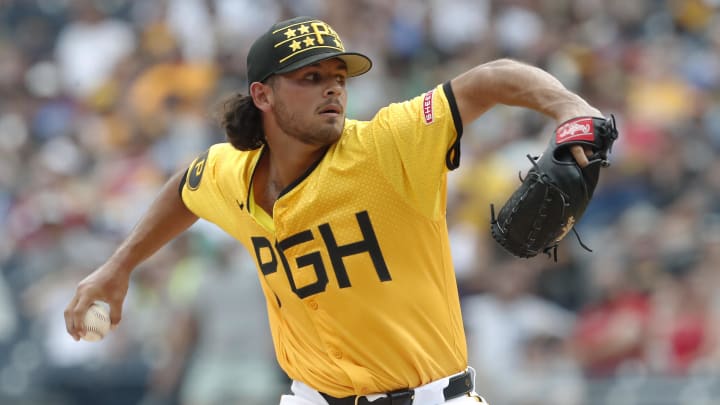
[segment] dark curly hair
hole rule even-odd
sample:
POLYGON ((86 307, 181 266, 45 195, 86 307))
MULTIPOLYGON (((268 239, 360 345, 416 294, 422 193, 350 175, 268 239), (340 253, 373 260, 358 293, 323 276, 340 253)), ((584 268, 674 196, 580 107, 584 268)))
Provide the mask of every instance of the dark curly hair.
POLYGON ((260 110, 253 103, 252 97, 244 95, 240 93, 236 93, 221 102, 216 117, 219 125, 223 130, 229 142, 237 149, 245 151, 257 149, 265 144, 265 139, 260 110))

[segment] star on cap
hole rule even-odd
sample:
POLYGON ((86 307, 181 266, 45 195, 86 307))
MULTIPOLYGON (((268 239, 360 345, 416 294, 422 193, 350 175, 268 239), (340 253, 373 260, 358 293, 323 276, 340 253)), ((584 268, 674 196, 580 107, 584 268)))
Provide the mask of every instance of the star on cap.
POLYGON ((300 34, 308 34, 309 32, 309 27, 304 24, 297 28, 299 29, 300 34))
POLYGON ((306 37, 303 42, 305 43, 306 47, 310 47, 315 45, 315 39, 312 37, 306 37))
POLYGON ((296 33, 294 29, 288 28, 287 31, 284 32, 284 34, 288 39, 292 38, 296 36, 296 33))
POLYGON ((294 52, 295 52, 301 49, 302 47, 301 43, 296 40, 293 40, 290 44, 291 51, 294 52))

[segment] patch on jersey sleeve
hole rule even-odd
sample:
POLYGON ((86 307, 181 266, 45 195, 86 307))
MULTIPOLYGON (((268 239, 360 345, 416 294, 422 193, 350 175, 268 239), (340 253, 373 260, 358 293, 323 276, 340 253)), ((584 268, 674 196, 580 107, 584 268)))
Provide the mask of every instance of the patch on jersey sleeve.
POLYGON ((424 121, 426 125, 432 124, 434 122, 433 105, 433 101, 434 89, 425 93, 423 103, 423 111, 424 121))
POLYGON ((193 190, 197 190, 200 184, 201 180, 206 164, 209 150, 205 152, 197 157, 190 168, 188 174, 187 181, 188 189, 193 190))

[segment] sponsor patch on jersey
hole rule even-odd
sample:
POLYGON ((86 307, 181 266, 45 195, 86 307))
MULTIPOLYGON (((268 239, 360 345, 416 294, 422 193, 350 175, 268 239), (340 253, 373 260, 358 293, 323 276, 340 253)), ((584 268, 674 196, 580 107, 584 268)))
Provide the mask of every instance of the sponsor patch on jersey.
POLYGON ((428 125, 434 123, 433 105, 433 101, 434 89, 425 93, 423 103, 423 110, 424 122, 428 125))
POLYGON ((208 151, 206 151, 197 157, 190 168, 188 174, 187 183, 188 189, 193 190, 197 190, 200 184, 203 173, 205 168, 208 155, 208 151))
POLYGON ((591 142, 595 140, 594 127, 592 118, 589 117, 585 118, 581 118, 572 120, 565 123, 556 129, 556 144, 560 144, 572 141, 587 141, 591 142))

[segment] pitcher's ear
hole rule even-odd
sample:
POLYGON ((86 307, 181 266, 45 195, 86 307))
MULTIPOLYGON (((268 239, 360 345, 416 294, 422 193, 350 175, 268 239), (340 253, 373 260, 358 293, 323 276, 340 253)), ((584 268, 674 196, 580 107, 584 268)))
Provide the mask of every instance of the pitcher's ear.
POLYGON ((262 111, 268 111, 270 107, 272 96, 272 89, 269 85, 259 82, 253 82, 250 87, 250 94, 256 107, 262 111))

